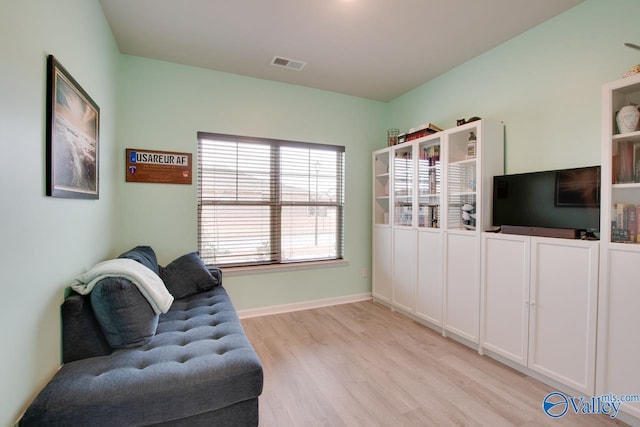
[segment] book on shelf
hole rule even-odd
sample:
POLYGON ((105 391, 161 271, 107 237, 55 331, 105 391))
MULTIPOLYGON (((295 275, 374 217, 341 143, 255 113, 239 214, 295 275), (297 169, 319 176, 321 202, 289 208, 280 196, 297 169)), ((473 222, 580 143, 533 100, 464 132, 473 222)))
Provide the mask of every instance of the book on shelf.
POLYGON ((640 205, 622 203, 618 203, 614 206, 612 222, 611 239, 614 242, 623 242, 636 243, 640 242, 640 238, 639 234, 640 228, 640 205))
POLYGON ((425 136, 442 131, 443 129, 432 123, 427 123, 422 125, 421 125, 416 128, 412 128, 407 132, 406 137, 406 141, 409 141, 424 137, 425 136))
POLYGON ((439 162, 440 156, 440 145, 432 145, 431 146, 425 147, 421 149, 419 155, 420 160, 426 160, 428 166, 436 166, 437 162, 439 162))

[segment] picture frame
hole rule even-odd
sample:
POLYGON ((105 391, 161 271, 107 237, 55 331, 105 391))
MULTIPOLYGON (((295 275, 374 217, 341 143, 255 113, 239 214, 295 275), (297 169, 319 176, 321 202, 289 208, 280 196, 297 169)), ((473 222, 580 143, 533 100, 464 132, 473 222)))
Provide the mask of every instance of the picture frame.
POLYGON ((49 55, 47 59, 46 145, 46 188, 47 196, 64 198, 99 199, 99 151, 100 109, 95 102, 53 55, 49 55))

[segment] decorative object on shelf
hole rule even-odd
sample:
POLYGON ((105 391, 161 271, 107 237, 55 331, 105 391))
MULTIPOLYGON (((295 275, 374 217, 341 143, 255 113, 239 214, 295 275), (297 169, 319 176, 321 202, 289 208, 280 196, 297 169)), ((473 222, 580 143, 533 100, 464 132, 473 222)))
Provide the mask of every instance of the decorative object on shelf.
POLYGON ((471 131, 468 139, 467 146, 467 159, 472 159, 476 157, 476 153, 477 139, 475 133, 471 131))
POLYGON ((481 120, 481 118, 477 116, 473 116, 467 120, 463 118, 462 119, 458 119, 456 123, 457 123, 457 126, 459 126, 476 121, 481 120))
MULTIPOLYGON (((623 78, 626 78, 636 74, 640 73, 640 64, 637 64, 623 74, 623 78)), ((625 46, 628 47, 638 50, 640 50, 640 46, 637 45, 632 43, 624 43, 625 46)))
POLYGON ((640 73, 640 64, 637 64, 623 74, 623 78, 626 78, 634 75, 640 73))
POLYGON ((392 146, 398 144, 398 141, 399 129, 395 128, 387 129, 388 146, 392 146))
POLYGON ((99 199, 99 164, 98 160, 99 148, 99 126, 100 110, 97 105, 53 55, 49 55, 47 65, 47 109, 46 122, 47 196, 69 198, 99 199))
POLYGON ((637 130, 640 117, 640 111, 637 105, 633 104, 629 104, 621 108, 616 115, 616 123, 618 128, 618 132, 622 134, 627 133, 633 132, 637 130))
POLYGON ((634 173, 633 142, 621 142, 618 147, 618 154, 617 161, 618 159, 617 172, 617 179, 616 183, 630 183, 634 181, 634 173))
POLYGON ((474 204, 465 203, 461 208, 462 214, 463 226, 467 229, 471 230, 475 230, 476 226, 476 213, 474 204))

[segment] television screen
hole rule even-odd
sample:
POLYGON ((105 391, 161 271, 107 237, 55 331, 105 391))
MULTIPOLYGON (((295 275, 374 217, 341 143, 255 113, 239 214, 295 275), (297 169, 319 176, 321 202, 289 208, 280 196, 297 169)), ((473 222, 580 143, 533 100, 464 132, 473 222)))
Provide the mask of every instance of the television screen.
POLYGON ((493 226, 509 225, 520 226, 576 229, 598 233, 600 226, 600 166, 587 167, 497 176, 494 176, 493 189, 493 226))

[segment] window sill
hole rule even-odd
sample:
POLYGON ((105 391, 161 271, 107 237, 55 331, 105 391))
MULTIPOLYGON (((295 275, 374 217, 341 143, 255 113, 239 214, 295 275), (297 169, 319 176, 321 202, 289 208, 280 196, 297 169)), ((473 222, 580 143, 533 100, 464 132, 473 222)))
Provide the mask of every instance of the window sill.
POLYGON ((341 260, 315 261, 280 264, 252 266, 234 267, 220 267, 223 273, 223 277, 237 276, 244 275, 293 271, 332 268, 349 266, 349 262, 343 259, 341 260))

